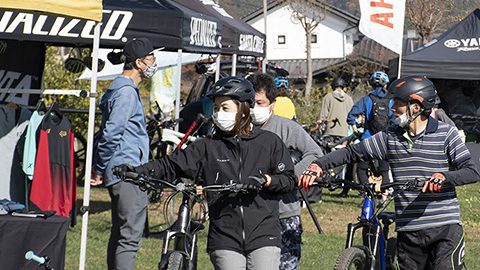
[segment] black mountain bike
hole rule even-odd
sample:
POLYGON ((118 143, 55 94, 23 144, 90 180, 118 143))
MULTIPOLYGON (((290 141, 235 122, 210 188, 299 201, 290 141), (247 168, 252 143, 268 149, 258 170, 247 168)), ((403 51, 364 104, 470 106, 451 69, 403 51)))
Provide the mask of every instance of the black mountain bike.
POLYGON ((371 184, 362 185, 347 181, 327 182, 321 182, 318 184, 333 190, 339 188, 344 184, 363 193, 364 197, 361 207, 361 212, 357 223, 349 223, 347 227, 347 236, 345 249, 337 259, 334 269, 339 270, 355 269, 360 270, 389 270, 398 269, 396 262, 396 238, 389 235, 390 227, 395 221, 395 213, 384 211, 389 203, 400 193, 405 190, 417 190, 423 185, 424 181, 416 179, 417 180, 397 182, 382 184, 380 188, 381 192, 388 190, 393 190, 386 204, 377 209, 375 204, 376 198, 375 184, 371 184), (355 232, 362 228, 362 244, 353 246, 353 241, 355 236, 355 232))
MULTIPOLYGON (((158 268, 160 270, 192 270, 196 269, 197 261, 197 233, 205 228, 203 223, 208 215, 207 208, 204 200, 201 195, 204 191, 208 192, 235 193, 245 193, 258 191, 258 188, 252 185, 234 183, 218 185, 198 186, 190 184, 180 183, 174 184, 170 182, 141 174, 130 172, 125 173, 116 169, 113 170, 127 181, 139 186, 142 190, 156 193, 160 193, 166 189, 173 190, 173 193, 165 200, 164 209, 166 210, 169 204, 176 194, 182 193, 182 197, 181 204, 179 208, 177 218, 173 223, 164 233, 162 252, 158 268), (193 220, 191 216, 192 210, 198 202, 202 213, 200 222, 193 220)), ((164 215, 168 212, 164 210, 164 215)))

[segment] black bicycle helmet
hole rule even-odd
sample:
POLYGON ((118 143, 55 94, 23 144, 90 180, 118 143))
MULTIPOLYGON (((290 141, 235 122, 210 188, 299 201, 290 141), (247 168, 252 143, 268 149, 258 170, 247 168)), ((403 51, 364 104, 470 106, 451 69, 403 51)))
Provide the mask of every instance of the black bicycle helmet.
POLYGON ((398 79, 392 82, 389 87, 389 92, 393 94, 393 97, 403 100, 407 102, 415 101, 421 104, 422 107, 426 110, 430 110, 434 107, 437 96, 437 92, 433 82, 424 76, 415 76, 409 76, 398 79))
POLYGON ((343 88, 347 86, 347 84, 345 80, 341 77, 338 77, 334 79, 331 84, 332 88, 335 89, 338 87, 339 87, 343 88))
POLYGON ((251 108, 255 107, 254 106, 255 96, 255 92, 252 84, 249 80, 239 77, 232 76, 228 77, 218 80, 214 85, 209 96, 213 98, 220 96, 228 96, 233 98, 242 102, 248 102, 251 108))

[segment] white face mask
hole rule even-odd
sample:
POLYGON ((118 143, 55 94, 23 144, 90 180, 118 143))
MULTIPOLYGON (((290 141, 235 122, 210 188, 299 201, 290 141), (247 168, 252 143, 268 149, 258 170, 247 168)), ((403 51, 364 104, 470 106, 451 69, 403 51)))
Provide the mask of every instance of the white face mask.
POLYGON ((146 78, 150 78, 155 74, 157 70, 157 66, 156 61, 154 64, 150 65, 149 65, 144 62, 143 62, 147 67, 143 72, 143 74, 146 78))
POLYGON ((404 128, 408 125, 410 121, 409 120, 409 116, 408 118, 407 113, 405 113, 399 116, 400 117, 395 118, 396 122, 400 127, 404 128))
POLYGON ((212 117, 212 119, 215 124, 220 130, 225 131, 227 132, 232 130, 235 125, 236 121, 236 116, 237 112, 228 112, 218 111, 220 112, 215 112, 212 117))
MULTIPOLYGON (((408 116, 407 112, 406 112, 398 117, 395 118, 396 121, 398 125, 399 126, 403 128, 407 128, 409 124, 415 120, 421 113, 423 111, 418 111, 418 112, 411 116, 412 117, 408 116)), ((410 111, 410 108, 409 109, 410 111)))
POLYGON ((271 109, 270 111, 271 106, 264 107, 256 106, 255 106, 251 112, 252 120, 254 124, 259 125, 264 123, 269 119, 272 114, 271 109))

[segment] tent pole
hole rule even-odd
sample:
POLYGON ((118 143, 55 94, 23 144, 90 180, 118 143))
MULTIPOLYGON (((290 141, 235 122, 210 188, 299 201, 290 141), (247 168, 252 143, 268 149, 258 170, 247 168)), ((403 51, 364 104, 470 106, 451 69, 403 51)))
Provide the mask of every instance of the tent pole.
POLYGON ((221 54, 218 54, 216 60, 216 65, 215 78, 215 82, 219 80, 220 78, 220 68, 221 54))
POLYGON ((237 60, 237 54, 233 54, 232 57, 232 70, 231 74, 232 76, 236 76, 236 72, 237 60))
MULTIPOLYGON (((267 0, 263 0, 263 12, 264 26, 265 44, 267 44, 267 16, 268 10, 267 6, 268 6, 267 0)), ((265 46, 265 56, 263 57, 262 66, 262 73, 266 73, 267 55, 267 46, 265 46)))
MULTIPOLYGON (((399 54, 399 58, 398 69, 397 78, 398 80, 401 76, 402 61, 402 57, 403 55, 402 50, 399 54)), ((403 48, 402 49, 403 51, 403 48)))
POLYGON ((89 111, 88 126, 87 143, 85 169, 85 177, 83 201, 83 206, 80 210, 82 214, 82 225, 81 242, 80 255, 79 270, 85 270, 88 222, 89 206, 90 194, 90 180, 92 168, 93 141, 94 127, 95 115, 97 84, 98 60, 98 55, 100 39, 100 31, 102 23, 96 23, 94 30, 93 48, 92 57, 92 70, 91 89, 89 97, 89 111))
MULTIPOLYGON (((177 72, 175 80, 176 80, 176 87, 177 87, 175 103, 175 119, 179 119, 180 106, 181 86, 181 81, 182 61, 182 49, 178 49, 177 64, 177 72)), ((176 125, 175 127, 175 131, 178 131, 180 125, 176 125)))

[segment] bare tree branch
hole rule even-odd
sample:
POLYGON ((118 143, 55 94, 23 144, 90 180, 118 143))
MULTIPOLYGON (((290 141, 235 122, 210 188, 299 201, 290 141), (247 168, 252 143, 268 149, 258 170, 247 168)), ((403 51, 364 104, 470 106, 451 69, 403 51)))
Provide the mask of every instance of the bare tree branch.
POLYGON ((312 33, 325 18, 326 14, 326 6, 324 0, 285 0, 284 2, 288 5, 291 12, 291 18, 292 22, 300 24, 305 31, 306 41, 306 50, 307 66, 306 70, 307 74, 307 79, 305 87, 305 95, 307 98, 310 94, 312 85, 313 77, 311 50, 311 43, 312 33))
POLYGON ((445 18, 448 13, 454 6, 453 0, 431 0, 427 1, 421 0, 407 0, 406 5, 406 12, 410 22, 415 28, 422 39, 423 45, 429 42, 432 34, 439 29, 440 24, 445 18))

